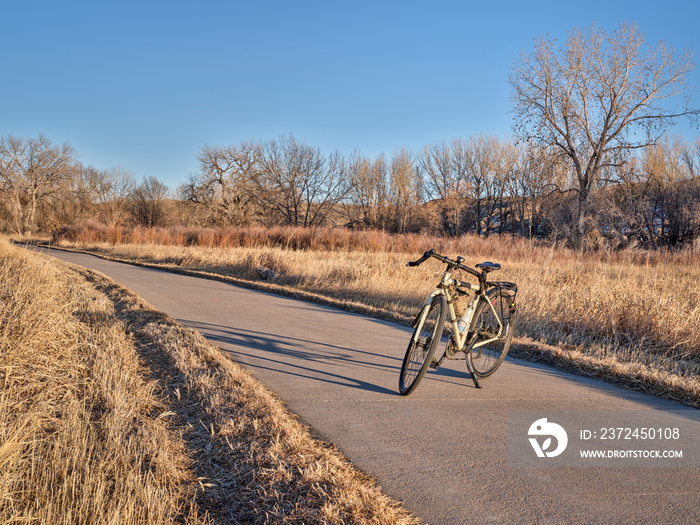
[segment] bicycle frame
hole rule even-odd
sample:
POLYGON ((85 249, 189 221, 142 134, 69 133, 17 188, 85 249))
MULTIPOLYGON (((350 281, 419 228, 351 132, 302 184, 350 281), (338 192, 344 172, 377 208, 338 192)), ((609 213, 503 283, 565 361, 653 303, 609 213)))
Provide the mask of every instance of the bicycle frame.
MULTIPOLYGON (((475 271, 468 270, 479 278, 479 286, 453 279, 451 267, 449 265, 443 274, 436 290, 429 295, 425 304, 413 323, 414 327, 428 315, 429 307, 434 298, 441 295, 445 297, 448 306, 449 320, 455 345, 458 352, 463 352, 466 348, 465 357, 469 373, 477 388, 482 388, 473 370, 471 359, 471 349, 486 345, 500 338, 504 327, 500 316, 486 294, 487 286, 484 275, 475 271), (468 331, 472 321, 481 301, 486 301, 499 325, 498 333, 494 337, 474 343, 476 333, 468 331), (467 326, 463 331, 459 330, 458 323, 460 319, 457 316, 454 305, 456 294, 452 294, 458 287, 469 289, 475 292, 467 308, 468 315, 464 320, 467 326), (471 339, 471 344, 467 344, 471 339)), ((454 359, 448 355, 447 359, 454 359)))
POLYGON ((483 286, 476 286, 470 283, 455 280, 451 278, 451 269, 448 267, 443 274, 437 289, 429 295, 423 308, 413 324, 415 326, 420 319, 427 315, 427 310, 434 297, 444 295, 448 306, 449 320, 458 352, 463 351, 470 335, 468 328, 471 324, 474 315, 479 305, 479 301, 486 301, 499 324, 499 329, 495 337, 474 344, 472 348, 476 348, 483 346, 496 340, 501 337, 504 326, 500 317, 486 293, 487 286, 485 282, 483 286), (471 300, 467 309, 469 316, 464 319, 466 323, 467 329, 460 331, 458 327, 458 319, 454 306, 454 297, 451 290, 458 288, 456 287, 467 288, 475 292, 474 296, 471 300))

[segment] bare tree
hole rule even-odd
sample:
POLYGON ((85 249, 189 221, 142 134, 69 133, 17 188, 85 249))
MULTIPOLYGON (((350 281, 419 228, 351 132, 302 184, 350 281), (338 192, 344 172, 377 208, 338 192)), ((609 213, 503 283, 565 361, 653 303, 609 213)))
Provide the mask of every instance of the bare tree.
POLYGON ((420 165, 427 179, 428 190, 434 198, 443 218, 444 229, 455 236, 465 231, 472 231, 480 235, 488 235, 494 231, 501 233, 507 231, 513 214, 512 199, 507 198, 517 157, 514 145, 495 136, 479 135, 463 139, 456 139, 449 143, 442 143, 425 148, 419 159, 420 165))
POLYGON ((698 182, 688 164, 689 145, 676 136, 662 141, 651 150, 650 161, 653 172, 653 177, 657 185, 654 208, 657 210, 660 233, 666 245, 678 245, 691 240, 698 234, 698 224, 700 220, 696 213, 697 203, 700 196, 698 192, 698 182))
POLYGON ((49 204, 55 216, 60 224, 70 223, 83 218, 95 218, 107 224, 112 225, 125 221, 128 214, 126 203, 136 185, 132 175, 122 167, 116 167, 104 170, 97 169, 93 166, 86 166, 79 165, 63 191, 55 194, 51 197, 49 204))
POLYGON ((680 117, 697 118, 698 110, 689 107, 687 77, 694 67, 690 53, 679 55, 663 44, 653 47, 645 45, 643 36, 634 25, 623 24, 611 34, 594 26, 588 34, 578 29, 571 32, 565 45, 557 49, 551 40, 544 38, 536 42, 533 52, 522 54, 509 76, 516 119, 516 133, 521 137, 535 140, 540 146, 552 146, 570 161, 577 182, 572 190, 578 193, 577 230, 580 238, 585 235, 587 217, 594 212, 590 208, 591 191, 604 182, 601 177, 606 168, 620 166, 630 151, 654 144, 669 126, 680 117))
POLYGON ((529 142, 513 145, 514 150, 510 153, 515 156, 512 168, 506 177, 507 193, 511 202, 513 226, 512 231, 528 237, 545 236, 550 232, 552 222, 556 218, 545 213, 545 204, 551 204, 555 198, 550 198, 553 193, 557 193, 557 188, 567 185, 562 181, 566 178, 559 158, 549 150, 540 148, 529 142))
POLYGON ((611 192, 611 187, 594 195, 593 202, 600 211, 599 222, 605 238, 609 241, 617 240, 621 243, 635 243, 650 248, 681 245, 695 239, 700 233, 700 181, 692 169, 692 145, 677 137, 665 138, 633 158, 621 168, 617 168, 617 177, 623 182, 611 192))
POLYGON ((386 217, 387 183, 387 165, 384 155, 380 156, 373 160, 366 157, 356 156, 349 162, 349 200, 352 206, 358 211, 350 217, 352 221, 359 220, 363 228, 384 229, 386 217))
POLYGON ((466 168, 461 160, 465 158, 462 153, 462 140, 456 139, 449 144, 444 142, 426 147, 419 157, 419 163, 423 172, 427 178, 427 189, 431 197, 435 200, 441 215, 444 230, 450 234, 457 236, 463 233, 462 228, 464 210, 467 208, 473 193, 466 177, 466 168))
POLYGON ((95 207, 95 188, 100 178, 100 172, 92 167, 85 167, 76 162, 74 173, 63 181, 59 188, 43 199, 37 204, 36 225, 40 230, 52 231, 64 224, 70 224, 82 219, 94 216, 96 212, 95 207))
POLYGON ((128 215, 126 203, 135 187, 135 183, 129 172, 119 167, 106 170, 101 170, 91 166, 86 166, 76 163, 73 173, 65 179, 58 189, 39 203, 37 210, 37 226, 46 231, 51 231, 65 224, 70 224, 82 219, 95 218, 104 223, 112 225, 125 221, 128 215))
POLYGON ((469 188, 471 204, 470 215, 473 230, 479 235, 490 235, 499 211, 499 207, 505 190, 505 179, 504 172, 510 169, 502 167, 503 157, 503 145, 497 137, 486 135, 478 135, 459 142, 459 146, 454 152, 456 162, 464 172, 464 176, 469 188))
POLYGON ((99 219, 109 225, 114 225, 125 222, 127 215, 127 203, 136 188, 136 183, 131 172, 120 166, 100 171, 100 176, 95 190, 96 194, 97 211, 99 219))
POLYGON ((307 227, 323 224, 335 206, 344 198, 348 191, 346 162, 337 153, 325 158, 319 150, 300 142, 291 136, 262 143, 252 180, 255 187, 256 197, 265 209, 268 216, 276 216, 276 220, 290 225, 307 227))
POLYGON ((133 190, 130 197, 132 219, 139 225, 150 227, 160 226, 164 224, 166 212, 164 202, 169 192, 168 187, 153 176, 145 177, 141 184, 133 190))
POLYGON ((521 216, 518 209, 517 197, 513 192, 513 186, 512 182, 519 172, 521 157, 521 152, 516 143, 510 140, 500 141, 499 139, 498 144, 500 163, 497 172, 497 177, 496 184, 498 188, 498 233, 515 233, 518 225, 522 224, 519 220, 521 216))
POLYGON ((260 155, 260 146, 253 142, 243 142, 238 145, 224 147, 204 145, 198 157, 200 169, 197 174, 189 177, 187 182, 179 189, 184 199, 190 202, 206 206, 213 213, 212 222, 228 224, 245 225, 251 222, 256 211, 253 173, 260 155))
POLYGON ((700 177, 700 137, 697 137, 694 143, 685 143, 681 153, 683 162, 686 166, 690 177, 700 177))
POLYGON ((54 145, 51 140, 41 135, 37 138, 23 139, 11 135, 0 138, 0 191, 5 197, 4 202, 8 209, 14 232, 28 234, 36 230, 37 210, 42 202, 65 186, 75 170, 75 151, 67 142, 60 146, 54 145))
POLYGON ((103 176, 102 172, 92 166, 86 166, 78 165, 75 174, 70 180, 69 186, 64 194, 59 196, 59 200, 63 202, 63 207, 72 209, 63 222, 73 222, 78 219, 96 215, 96 208, 98 188, 102 182, 103 176))
POLYGON ((402 149, 393 155, 390 167, 389 179, 390 183, 389 190, 389 202, 391 214, 390 223, 392 231, 399 233, 404 233, 416 229, 417 207, 422 203, 423 185, 422 178, 419 169, 414 163, 413 157, 406 149, 402 149))

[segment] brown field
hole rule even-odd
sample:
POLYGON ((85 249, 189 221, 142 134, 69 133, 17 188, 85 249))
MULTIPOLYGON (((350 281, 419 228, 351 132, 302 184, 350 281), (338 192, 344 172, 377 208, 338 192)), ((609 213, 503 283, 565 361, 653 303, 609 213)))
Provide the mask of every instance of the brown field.
POLYGON ((0 242, 0 523, 114 523, 412 523, 416 520, 381 492, 375 481, 353 468, 334 448, 310 437, 308 430, 287 412, 276 397, 197 334, 180 326, 107 278, 12 246, 5 239, 0 242))
POLYGON ((496 278, 518 282, 518 335, 511 354, 544 362, 700 407, 700 287, 700 246, 677 252, 646 251, 635 249, 581 252, 508 236, 446 238, 417 235, 388 236, 378 232, 355 232, 339 229, 252 228, 202 229, 137 229, 109 228, 89 223, 65 230, 53 240, 57 245, 88 250, 105 256, 187 272, 219 276, 250 286, 257 286, 403 322, 411 319, 428 292, 434 287, 443 268, 435 260, 414 269, 404 265, 431 247, 449 256, 463 255, 469 265, 490 259, 503 265, 496 278), (261 265, 280 273, 273 283, 261 282, 256 270, 261 265))

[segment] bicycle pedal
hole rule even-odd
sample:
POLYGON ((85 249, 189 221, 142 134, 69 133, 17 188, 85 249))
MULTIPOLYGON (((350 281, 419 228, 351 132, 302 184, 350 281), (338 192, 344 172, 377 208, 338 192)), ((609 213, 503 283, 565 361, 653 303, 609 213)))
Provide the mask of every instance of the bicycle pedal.
POLYGON ((433 358, 429 366, 429 367, 433 369, 437 369, 438 368, 440 363, 434 358, 433 358))

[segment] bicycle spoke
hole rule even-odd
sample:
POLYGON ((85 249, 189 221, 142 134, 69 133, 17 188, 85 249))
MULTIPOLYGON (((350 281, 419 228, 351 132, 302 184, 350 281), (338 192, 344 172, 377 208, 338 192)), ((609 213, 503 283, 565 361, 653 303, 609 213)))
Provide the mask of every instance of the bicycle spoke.
POLYGON ((425 373, 442 333, 446 312, 446 305, 444 297, 438 296, 433 299, 424 320, 417 326, 403 362, 399 383, 399 388, 402 395, 407 395, 413 391, 425 373))

